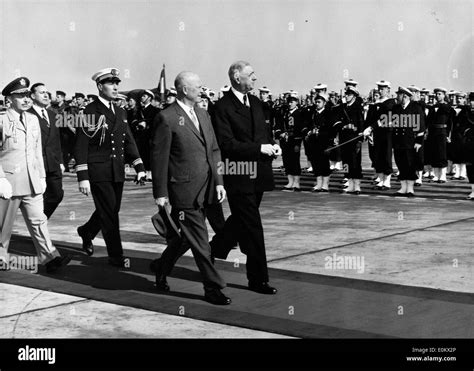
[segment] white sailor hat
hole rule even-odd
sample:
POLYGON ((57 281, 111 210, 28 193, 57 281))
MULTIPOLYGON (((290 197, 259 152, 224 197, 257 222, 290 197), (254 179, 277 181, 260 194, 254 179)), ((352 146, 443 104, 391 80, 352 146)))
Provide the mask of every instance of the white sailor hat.
POLYGON ((287 100, 295 100, 299 101, 299 96, 297 91, 290 90, 289 94, 287 98, 287 100))
POLYGON ((120 93, 118 93, 117 96, 117 100, 127 100, 128 97, 124 94, 120 93))
POLYGON ((447 89, 443 87, 438 87, 434 89, 433 88, 433 93, 442 92, 445 94, 447 93, 447 89))
POLYGON ((322 99, 326 101, 327 102, 329 98, 328 94, 324 93, 318 93, 318 94, 315 98, 315 100, 320 99, 322 99))
POLYGON ((381 81, 377 81, 376 84, 379 87, 389 87, 389 89, 391 85, 389 81, 383 80, 379 80, 381 81))
POLYGON ((456 95, 458 92, 454 90, 451 89, 447 94, 450 96, 456 95))
POLYGON ((345 86, 354 86, 358 85, 358 82, 352 79, 348 79, 343 82, 347 85, 345 86))
POLYGON ((458 97, 467 97, 467 93, 459 91, 456 93, 457 98, 458 97))
POLYGON ((421 90, 420 88, 414 85, 410 85, 409 87, 408 85, 408 90, 410 90, 412 92, 420 92, 421 90))
POLYGON ((264 87, 257 89, 261 92, 266 93, 270 93, 270 91, 266 86, 262 86, 264 87))
POLYGON ((155 94, 150 90, 147 89, 142 92, 141 96, 145 95, 149 95, 152 99, 155 97, 155 94))
POLYGON ((316 90, 320 90, 327 89, 327 85, 325 84, 318 83, 315 87, 314 85, 314 89, 316 90))
POLYGON ((413 93, 409 90, 407 88, 403 87, 400 86, 397 91, 396 93, 399 94, 405 94, 410 97, 413 96, 413 93))
POLYGON ((353 94, 354 95, 359 96, 360 94, 359 92, 356 88, 352 86, 348 86, 345 91, 345 95, 353 94))
POLYGON ((426 88, 422 88, 420 91, 421 93, 428 94, 430 93, 430 90, 426 88))
POLYGON ((121 82, 121 81, 119 77, 120 72, 118 69, 114 68, 106 68, 97 72, 92 76, 92 80, 96 82, 97 83, 102 83, 107 81, 112 82, 121 82))

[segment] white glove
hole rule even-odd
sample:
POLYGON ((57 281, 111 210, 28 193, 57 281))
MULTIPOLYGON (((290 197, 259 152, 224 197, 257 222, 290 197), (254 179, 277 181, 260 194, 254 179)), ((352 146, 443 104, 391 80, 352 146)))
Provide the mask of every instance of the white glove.
POLYGON ((60 164, 61 173, 63 174, 65 170, 65 168, 64 164, 60 164))
POLYGON ((274 155, 276 156, 280 156, 282 154, 282 150, 280 146, 278 144, 274 144, 273 147, 274 151, 274 155))
POLYGON ((165 207, 166 204, 170 202, 169 201, 167 197, 160 197, 155 199, 155 203, 158 207, 160 209, 164 207, 165 207))
POLYGON ((143 129, 147 128, 146 127, 146 123, 145 121, 141 121, 137 126, 143 129))
POLYGON ((262 144, 261 147, 261 153, 266 155, 271 156, 274 154, 274 149, 273 145, 269 144, 262 144))
POLYGON ((0 178, 0 197, 6 199, 8 199, 12 197, 12 189, 11 185, 7 179, 5 178, 0 178))
POLYGON ((85 195, 88 196, 91 191, 90 187, 90 183, 89 180, 84 180, 79 182, 79 191, 85 195))
POLYGON ((363 132, 364 137, 368 137, 372 132, 372 126, 371 128, 370 126, 366 128, 363 132))
POLYGON ((421 144, 415 143, 414 147, 416 152, 420 151, 418 150, 423 146, 421 144))

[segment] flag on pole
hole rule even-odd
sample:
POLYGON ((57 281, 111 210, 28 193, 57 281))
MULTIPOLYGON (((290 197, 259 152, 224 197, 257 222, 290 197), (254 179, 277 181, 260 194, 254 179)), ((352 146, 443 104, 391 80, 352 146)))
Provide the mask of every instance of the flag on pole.
POLYGON ((165 70, 165 64, 163 64, 163 67, 160 76, 160 78, 158 86, 158 91, 160 94, 160 98, 161 102, 164 102, 165 96, 166 85, 165 70))

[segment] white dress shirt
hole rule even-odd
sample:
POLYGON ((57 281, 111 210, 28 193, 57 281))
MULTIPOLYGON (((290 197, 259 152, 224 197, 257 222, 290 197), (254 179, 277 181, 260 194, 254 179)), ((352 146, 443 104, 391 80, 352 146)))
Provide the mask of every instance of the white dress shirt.
MULTIPOLYGON (((232 86, 231 90, 239 100, 241 103, 245 105, 244 100, 244 94, 240 92, 235 89, 232 86)), ((248 94, 245 94, 247 97, 247 106, 250 107, 250 103, 249 99, 248 94)))
POLYGON ((188 106, 178 99, 176 101, 179 105, 186 113, 191 120, 195 125, 197 130, 199 131, 199 121, 195 112, 193 108, 188 106), (194 113, 194 118, 193 115, 191 112, 191 109, 194 113))

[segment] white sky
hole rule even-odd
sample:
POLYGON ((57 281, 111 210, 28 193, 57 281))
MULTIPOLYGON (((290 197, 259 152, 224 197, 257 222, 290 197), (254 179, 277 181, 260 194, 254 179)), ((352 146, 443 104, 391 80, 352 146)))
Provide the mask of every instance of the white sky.
POLYGON ((116 67, 121 70, 122 78, 121 90, 156 87, 162 65, 166 64, 167 86, 171 85, 177 73, 184 69, 198 72, 205 85, 215 90, 228 83, 226 70, 234 60, 243 59, 251 62, 258 76, 257 86, 267 85, 275 94, 292 88, 303 94, 319 82, 328 84, 331 90, 340 90, 347 76, 359 81, 361 91, 365 93, 380 79, 390 80, 393 86, 414 84, 430 88, 437 86, 466 91, 474 90, 474 73, 473 0, 411 1, 340 0, 332 1, 310 0, 118 0, 77 1, 51 0, 0 0, 0 85, 1 89, 19 73, 30 78, 32 82, 43 81, 51 91, 64 90, 69 96, 75 92, 95 93, 96 88, 90 77, 97 70, 107 67, 116 67), (125 70, 129 70, 129 77, 124 76, 125 70))

